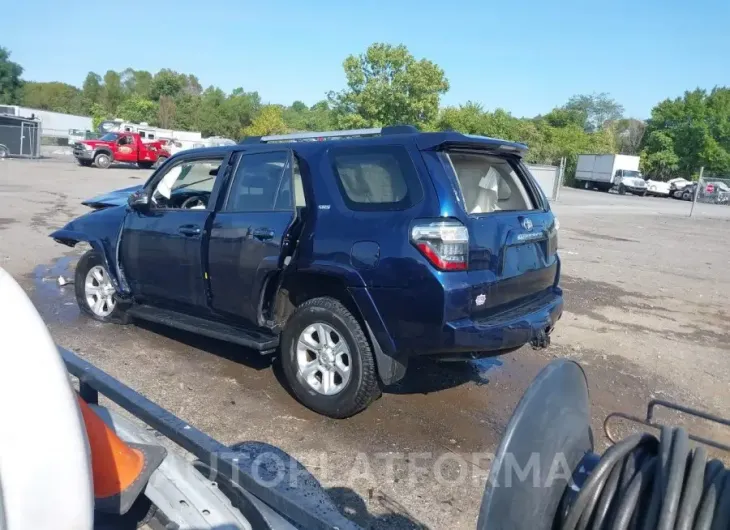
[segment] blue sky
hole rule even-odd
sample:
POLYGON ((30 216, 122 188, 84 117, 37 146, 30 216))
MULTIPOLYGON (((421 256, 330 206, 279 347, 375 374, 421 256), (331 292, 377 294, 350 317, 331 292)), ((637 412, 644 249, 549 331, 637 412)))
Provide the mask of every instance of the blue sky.
POLYGON ((25 68, 24 79, 43 81, 59 80, 80 86, 88 71, 122 70, 128 67, 155 72, 164 67, 197 75, 204 86, 216 85, 228 91, 236 87, 258 91, 266 102, 290 104, 296 98, 313 105, 329 90, 343 88, 345 81, 341 63, 347 55, 363 52, 372 42, 404 43, 417 58, 429 58, 445 70, 452 87, 441 102, 454 105, 472 99, 491 109, 502 107, 517 116, 535 116, 563 103, 574 93, 608 92, 625 107, 627 115, 645 119, 659 100, 680 95, 687 89, 730 84, 730 0, 617 0, 613 1, 529 0, 513 3, 484 0, 375 0, 355 3, 344 0, 274 0, 254 2, 239 0, 129 0, 96 3, 49 0, 5 0, 0 45, 11 49, 13 59, 25 68))

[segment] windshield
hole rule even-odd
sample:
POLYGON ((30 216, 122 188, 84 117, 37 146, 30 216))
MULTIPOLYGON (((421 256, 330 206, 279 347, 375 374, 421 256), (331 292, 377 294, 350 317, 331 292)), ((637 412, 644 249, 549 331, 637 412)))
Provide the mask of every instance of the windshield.
POLYGON ((628 170, 624 170, 623 173, 624 177, 635 178, 643 178, 643 177, 639 171, 628 170))
POLYGON ((108 133, 106 134, 100 138, 100 140, 105 141, 111 142, 116 141, 120 134, 116 133, 108 133))

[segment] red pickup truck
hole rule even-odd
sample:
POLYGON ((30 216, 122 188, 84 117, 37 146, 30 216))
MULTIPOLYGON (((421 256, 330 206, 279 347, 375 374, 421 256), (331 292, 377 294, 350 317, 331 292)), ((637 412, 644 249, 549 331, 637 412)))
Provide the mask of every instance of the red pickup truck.
POLYGON ((73 151, 74 156, 82 166, 88 166, 95 165, 100 168, 108 168, 113 162, 136 163, 140 168, 149 169, 159 165, 172 155, 163 147, 161 142, 156 141, 144 143, 138 133, 128 132, 110 132, 95 140, 86 140, 75 143, 73 151))

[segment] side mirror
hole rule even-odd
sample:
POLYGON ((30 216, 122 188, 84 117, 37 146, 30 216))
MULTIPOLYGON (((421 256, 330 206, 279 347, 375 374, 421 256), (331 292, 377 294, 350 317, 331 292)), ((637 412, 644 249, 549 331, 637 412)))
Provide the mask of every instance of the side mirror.
POLYGON ((138 211, 146 211, 149 207, 150 200, 148 194, 144 190, 140 190, 131 194, 128 199, 128 206, 132 209, 138 211))

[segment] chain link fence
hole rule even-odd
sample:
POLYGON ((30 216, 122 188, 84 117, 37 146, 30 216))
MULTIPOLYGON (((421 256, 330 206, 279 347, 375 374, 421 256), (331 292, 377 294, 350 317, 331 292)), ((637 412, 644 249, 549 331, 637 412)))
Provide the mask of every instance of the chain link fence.
POLYGON ((39 158, 41 155, 41 130, 38 122, 32 122, 20 122, 16 125, 12 125, 0 123, 0 158, 12 157, 33 158, 39 158))
POLYGON ((730 177, 725 178, 711 177, 703 177, 696 183, 693 193, 696 197, 696 202, 730 206, 730 177))

